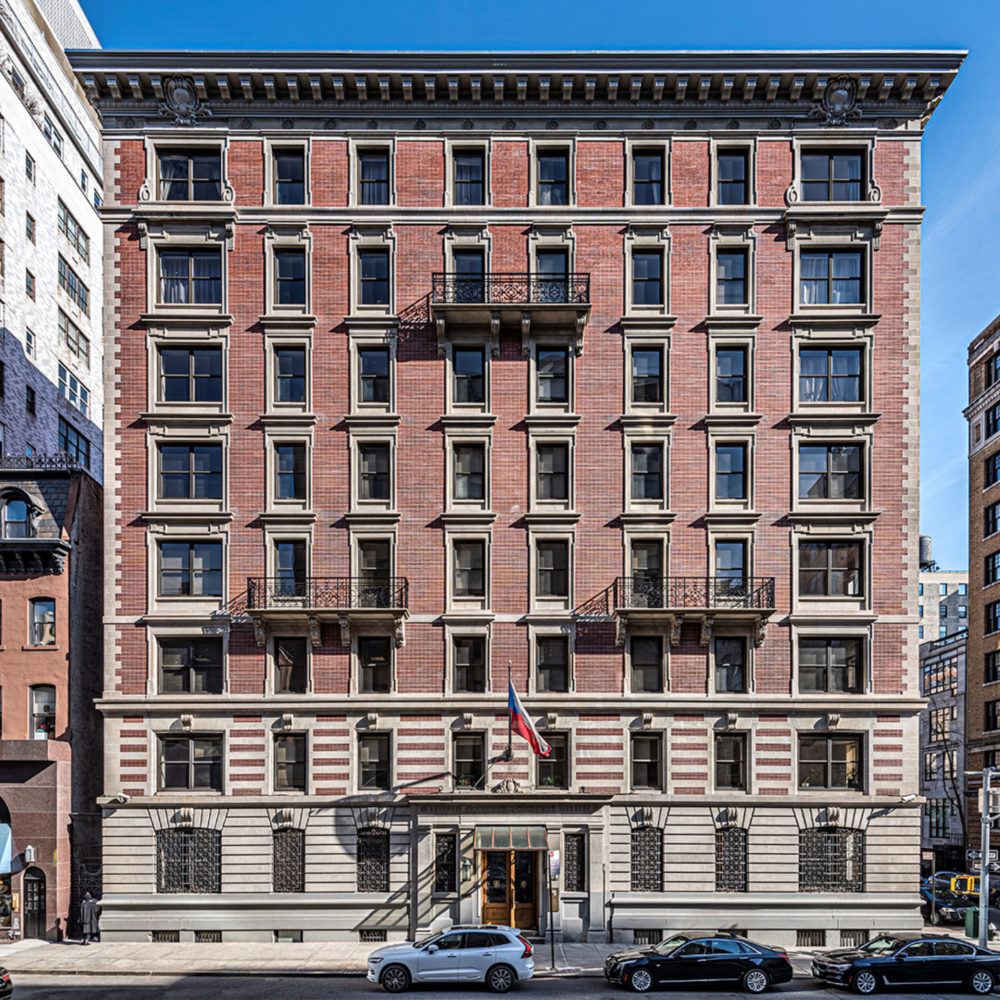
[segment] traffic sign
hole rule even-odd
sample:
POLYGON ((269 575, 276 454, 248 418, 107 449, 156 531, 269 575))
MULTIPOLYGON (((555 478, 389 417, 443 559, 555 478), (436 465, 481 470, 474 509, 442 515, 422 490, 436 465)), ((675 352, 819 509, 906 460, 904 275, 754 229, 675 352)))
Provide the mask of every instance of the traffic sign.
MULTIPOLYGON (((967 850, 966 855, 967 860, 975 862, 980 862, 983 857, 982 851, 971 850, 967 850)), ((989 862, 995 862, 1000 861, 1000 850, 992 849, 988 851, 987 857, 989 862)))

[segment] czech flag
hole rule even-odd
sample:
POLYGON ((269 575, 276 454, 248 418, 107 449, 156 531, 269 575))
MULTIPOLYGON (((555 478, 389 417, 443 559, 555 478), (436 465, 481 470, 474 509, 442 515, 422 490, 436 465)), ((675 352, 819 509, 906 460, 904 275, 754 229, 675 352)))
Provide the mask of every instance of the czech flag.
POLYGON ((528 742, 536 756, 547 757, 551 754, 551 746, 541 737, 523 706, 512 683, 509 681, 509 693, 508 704, 510 715, 512 731, 515 732, 528 742))

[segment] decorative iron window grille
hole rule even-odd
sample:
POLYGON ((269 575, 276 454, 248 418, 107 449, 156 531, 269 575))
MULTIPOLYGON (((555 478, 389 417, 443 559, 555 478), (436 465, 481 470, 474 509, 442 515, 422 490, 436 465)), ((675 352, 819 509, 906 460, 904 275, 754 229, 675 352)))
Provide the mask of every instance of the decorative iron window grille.
POLYGON ((631 859, 630 885, 631 891, 642 892, 659 892, 662 888, 662 838, 660 829, 650 826, 644 826, 633 829, 631 835, 631 859))
POLYGON ((295 828, 276 830, 273 835, 273 866, 272 875, 273 891, 277 893, 300 893, 305 891, 305 831, 295 828))
POLYGON ((840 947, 858 948, 876 935, 872 931, 863 929, 841 929, 840 934, 840 947))
POLYGON ((222 944, 222 930, 195 930, 194 935, 195 943, 213 943, 222 944))
POLYGON ((808 948, 826 946, 826 931, 822 929, 797 929, 796 934, 796 946, 808 948))
POLYGON ((582 833, 566 833, 564 837, 564 856, 563 867, 564 891, 571 892, 585 892, 587 883, 586 874, 586 835, 582 833))
POLYGON ((361 929, 359 932, 359 941, 363 943, 371 943, 386 942, 387 938, 387 933, 385 929, 361 929))
POLYGON ((179 930, 152 930, 150 933, 150 939, 152 943, 179 943, 179 930))
POLYGON ((716 892, 748 892, 747 866, 748 848, 748 837, 747 830, 739 827, 730 827, 716 831, 715 854, 716 876, 716 892))
POLYGON ((633 943, 638 946, 652 946, 660 943, 663 939, 663 932, 659 929, 635 929, 633 932, 633 943))
POLYGON ((863 892, 865 887, 865 834, 861 830, 845 828, 820 828, 801 830, 799 841, 799 889, 803 892, 863 892))
POLYGON ((186 829, 179 828, 156 831, 157 857, 157 891, 161 893, 221 893, 221 832, 203 828, 186 829))
POLYGON ((436 836, 436 848, 434 878, 434 893, 453 893, 457 891, 456 865, 457 847, 457 839, 454 833, 441 833, 436 836))
POLYGON ((366 828, 358 831, 357 848, 357 892, 389 892, 389 835, 387 830, 372 828, 366 828))

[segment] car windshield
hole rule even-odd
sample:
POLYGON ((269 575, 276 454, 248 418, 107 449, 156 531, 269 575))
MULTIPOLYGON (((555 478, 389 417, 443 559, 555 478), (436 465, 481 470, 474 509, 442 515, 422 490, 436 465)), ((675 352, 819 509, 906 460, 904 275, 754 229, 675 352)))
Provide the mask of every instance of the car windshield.
POLYGON ((665 954, 684 944, 690 939, 687 935, 681 934, 676 934, 658 943, 654 947, 654 952, 661 954, 665 954))
POLYGON ((881 936, 871 940, 862 946, 860 950, 874 954, 885 954, 893 952, 908 942, 902 939, 890 936, 881 936))
POLYGON ((421 949, 438 940, 443 935, 439 934, 436 934, 414 942, 412 946, 416 949, 421 949))

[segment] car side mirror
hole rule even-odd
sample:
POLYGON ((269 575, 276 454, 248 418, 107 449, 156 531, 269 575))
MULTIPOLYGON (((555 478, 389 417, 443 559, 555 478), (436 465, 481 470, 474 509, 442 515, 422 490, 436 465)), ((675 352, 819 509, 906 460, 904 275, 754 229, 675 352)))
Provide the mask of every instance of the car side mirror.
POLYGON ((894 957, 895 961, 900 961, 904 960, 907 956, 906 955, 901 953, 897 953, 894 957))
POLYGON ((432 944, 428 946, 427 951, 430 954, 436 953, 439 949, 439 946, 436 944, 432 944))

